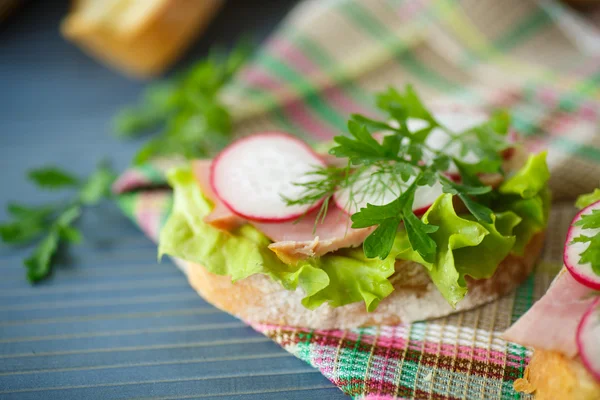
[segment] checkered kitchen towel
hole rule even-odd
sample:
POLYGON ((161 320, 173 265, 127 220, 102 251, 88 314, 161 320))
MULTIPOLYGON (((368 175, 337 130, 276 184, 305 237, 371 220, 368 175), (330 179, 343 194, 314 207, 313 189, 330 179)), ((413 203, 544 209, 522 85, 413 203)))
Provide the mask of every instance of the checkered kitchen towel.
MULTIPOLYGON (((435 0, 307 0, 299 4, 248 65, 226 89, 225 98, 235 117, 238 135, 273 129, 288 131, 315 142, 344 131, 349 113, 375 114, 373 93, 392 85, 414 84, 426 100, 482 109, 505 107, 512 112, 515 126, 532 150, 548 149, 555 203, 571 201, 576 195, 598 186, 600 174, 600 138, 597 120, 600 112, 600 37, 596 29, 558 3, 541 0, 435 0)), ((544 293, 560 261, 565 229, 573 213, 572 207, 554 204, 546 250, 535 274, 512 294, 482 308, 429 322, 374 328, 323 331, 257 324, 255 328, 316 368, 348 394, 356 398, 504 399, 522 397, 513 390, 513 381, 522 375, 530 350, 501 340, 499 335, 544 293)), ((118 183, 121 207, 154 240, 169 211, 171 195, 164 187, 164 173, 170 162, 157 162, 125 172, 118 183)))

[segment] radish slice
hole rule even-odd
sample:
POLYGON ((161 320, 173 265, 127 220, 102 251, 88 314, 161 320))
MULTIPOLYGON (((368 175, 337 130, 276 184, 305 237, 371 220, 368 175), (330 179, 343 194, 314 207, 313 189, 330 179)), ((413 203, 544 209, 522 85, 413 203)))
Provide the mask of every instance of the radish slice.
MULTIPOLYGON (((370 170, 365 172, 363 176, 357 178, 352 187, 341 189, 337 191, 334 197, 336 205, 350 215, 354 214, 369 204, 376 205, 384 205, 393 201, 411 185, 416 177, 412 177, 406 182, 401 181, 398 177, 393 177, 389 174, 381 174, 377 180, 371 177, 373 171, 370 170)), ((433 186, 419 186, 416 190, 413 205, 413 211, 418 215, 423 214, 443 192, 441 184, 436 182, 433 186)))
POLYGON ((600 210, 600 201, 590 205, 579 212, 572 221, 568 232, 564 250, 564 263, 567 268, 575 279, 582 284, 588 287, 596 290, 600 290, 600 275, 598 275, 592 270, 591 263, 580 264, 580 254, 588 248, 589 242, 584 243, 580 242, 572 243, 573 239, 581 235, 592 237, 600 233, 600 229, 583 229, 579 226, 575 226, 575 223, 580 220, 583 215, 589 214, 594 210, 600 210))
POLYGON ((578 348, 582 362, 587 369, 594 377, 600 381, 600 298, 597 298, 592 304, 583 317, 578 327, 576 339, 578 348))
POLYGON ((324 162, 307 144, 288 134, 272 132, 255 135, 236 141, 223 150, 214 160, 211 167, 211 184, 216 194, 232 212, 249 220, 263 222, 277 222, 293 220, 319 206, 320 202, 309 205, 287 205, 284 198, 299 198, 305 189, 294 184, 307 182, 313 179, 308 173, 319 167, 325 166, 324 162))

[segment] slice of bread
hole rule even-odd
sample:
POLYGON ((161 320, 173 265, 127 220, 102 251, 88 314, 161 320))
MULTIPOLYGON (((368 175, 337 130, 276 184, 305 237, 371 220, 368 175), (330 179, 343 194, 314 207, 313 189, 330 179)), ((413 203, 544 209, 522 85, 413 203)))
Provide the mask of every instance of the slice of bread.
POLYGON ((295 291, 287 291, 281 285, 265 275, 254 275, 232 284, 230 277, 216 275, 197 264, 187 263, 187 275, 191 284, 203 298, 217 307, 246 321, 301 327, 327 329, 342 329, 374 325, 391 325, 441 317, 458 311, 471 309, 496 299, 512 290, 530 274, 541 251, 544 235, 540 232, 527 245, 524 257, 509 255, 501 262, 493 278, 482 280, 468 280, 469 293, 458 305, 456 309, 452 309, 431 281, 424 267, 417 263, 401 261, 396 263, 396 272, 391 278, 395 291, 381 302, 376 310, 370 313, 366 311, 364 303, 360 302, 334 308, 326 304, 314 310, 305 309, 301 303, 304 293, 299 289, 295 291))
POLYGON ((111 66, 132 76, 144 78, 158 75, 171 65, 184 50, 208 23, 223 1, 217 0, 79 0, 74 2, 72 10, 62 23, 61 31, 66 38, 75 42, 86 51, 111 66))
POLYGON ((535 394, 536 400, 556 400, 560 399, 579 400, 600 400, 600 383, 591 376, 578 359, 571 359, 557 352, 540 350, 536 350, 525 372, 524 378, 516 380, 514 384, 516 391, 535 394))

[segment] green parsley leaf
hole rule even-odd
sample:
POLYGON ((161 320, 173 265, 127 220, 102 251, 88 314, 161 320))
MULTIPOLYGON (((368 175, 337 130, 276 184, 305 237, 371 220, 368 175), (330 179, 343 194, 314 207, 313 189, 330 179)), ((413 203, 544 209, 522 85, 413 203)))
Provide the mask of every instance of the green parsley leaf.
POLYGON ((509 113, 505 111, 499 110, 501 111, 495 111, 492 115, 490 119, 487 124, 493 131, 499 134, 504 136, 508 134, 511 123, 511 117, 509 113))
MULTIPOLYGON (((298 199, 285 199, 290 204, 312 204, 317 200, 314 193, 327 193, 328 199, 335 194, 336 188, 350 193, 349 203, 353 204, 353 196, 368 189, 370 198, 390 198, 390 191, 396 199, 384 205, 369 204, 351 216, 353 228, 375 227, 374 231, 364 242, 365 255, 370 258, 377 257, 384 259, 389 255, 399 225, 403 224, 412 250, 427 262, 432 262, 436 251, 436 244, 431 235, 439 228, 415 216, 412 210, 417 186, 441 184, 444 192, 457 196, 477 221, 487 224, 493 224, 493 213, 489 207, 496 195, 490 186, 484 185, 479 178, 480 174, 502 173, 502 151, 509 147, 506 138, 510 123, 510 116, 504 112, 495 113, 487 122, 462 132, 453 132, 440 124, 427 109, 411 86, 407 86, 401 91, 391 88, 377 96, 377 105, 385 115, 380 121, 354 113, 348 123, 348 135, 334 137, 335 146, 330 149, 330 154, 349 161, 349 167, 337 168, 338 174, 344 171, 348 179, 327 182, 328 175, 322 173, 321 178, 304 185, 305 191, 298 199), (450 143, 442 149, 431 148, 426 141, 433 129, 442 129, 450 138, 450 143), (456 159, 450 149, 457 148, 465 155, 473 153, 481 160, 475 163, 466 163, 456 159), (447 177, 453 164, 459 169, 461 183, 455 182, 447 177), (414 130, 409 129, 408 119, 423 121, 426 125, 414 130), (353 190, 355 184, 360 185, 363 190, 353 190), (380 138, 374 137, 373 133, 384 133, 380 138), (390 183, 374 185, 388 179, 390 183)), ((512 177, 504 188, 507 193, 534 196, 545 186, 547 179, 544 173, 545 159, 535 159, 527 172, 512 177), (531 172, 536 172, 535 176, 540 178, 539 184, 532 184, 531 172)))
POLYGON ((393 150, 397 144, 389 142, 382 144, 375 140, 369 131, 366 126, 362 125, 355 121, 351 120, 348 123, 348 130, 354 139, 344 136, 335 136, 334 141, 339 145, 330 149, 330 154, 340 158, 348 158, 351 164, 371 164, 375 162, 385 160, 393 156, 393 150))
MULTIPOLYGON (((589 242, 589 246, 580 254, 580 263, 584 264, 586 263, 590 263, 593 271, 598 275, 600 275, 600 235, 596 235, 590 238, 585 236, 585 241, 589 242)), ((577 241, 584 241, 580 236, 577 241)))
MULTIPOLYGON (((593 271, 600 276, 600 234, 595 234, 592 236, 582 234, 573 239, 572 243, 589 243, 587 247, 580 255, 580 264, 590 263, 593 271)), ((600 210, 593 209, 591 213, 582 214, 579 220, 573 225, 580 227, 584 230, 595 229, 600 229, 600 210)), ((598 201, 598 197, 600 197, 600 190, 596 189, 593 193, 581 196, 577 200, 576 205, 580 208, 584 208, 598 201)))
POLYGON ((449 166, 450 166, 451 158, 448 156, 444 154, 438 154, 433 160, 433 168, 440 171, 444 171, 448 170, 449 166))
POLYGON ((478 221, 483 222, 489 224, 493 223, 492 217, 493 211, 489 208, 480 203, 477 202, 468 196, 462 193, 458 194, 458 195, 465 205, 469 211, 478 221))
POLYGON ((96 169, 88 178, 79 191, 79 198, 84 205, 96 205, 102 198, 109 197, 111 193, 111 186, 116 177, 115 173, 107 162, 101 162, 96 169))
POLYGON ((582 229, 596 229, 600 228, 600 210, 592 210, 592 213, 588 214, 582 214, 581 218, 573 225, 582 227, 582 229))
POLYGON ((61 229, 66 227, 70 227, 70 226, 81 214, 81 206, 77 205, 74 205, 69 207, 59 215, 54 224, 55 228, 61 229))
POLYGON ((374 258, 378 257, 381 259, 385 259, 390 252, 394 243, 395 236, 400 222, 400 218, 390 218, 382 221, 379 225, 366 239, 363 245, 366 258, 374 258))
POLYGON ((183 73, 166 82, 162 82, 149 86, 143 96, 140 104, 125 109, 115 117, 114 126, 118 136, 122 138, 136 137, 155 131, 161 131, 138 151, 133 160, 134 164, 141 164, 152 158, 163 156, 177 156, 189 158, 207 157, 223 148, 231 140, 232 128, 231 116, 220 100, 219 96, 222 88, 250 55, 252 48, 246 40, 230 52, 228 56, 224 56, 224 52, 214 51, 205 59, 200 61, 183 73))
POLYGON ((55 167, 45 167, 43 168, 34 169, 28 172, 28 178, 39 187, 47 189, 60 189, 66 187, 72 187, 78 185, 78 179, 62 169, 55 167))
POLYGON ((44 219, 50 216, 54 212, 55 208, 54 206, 50 205, 38 207, 34 207, 26 206, 22 204, 12 202, 7 204, 7 212, 11 215, 16 218, 29 218, 44 219))
POLYGON ((60 238, 70 243, 77 244, 81 242, 82 238, 82 234, 80 230, 71 226, 67 226, 60 229, 60 238))
POLYGON ((421 101, 415 90, 411 85, 407 85, 403 93, 399 92, 393 88, 389 88, 386 92, 382 93, 377 96, 377 105, 383 110, 387 111, 392 118, 400 122, 402 126, 407 125, 402 123, 408 118, 422 119, 434 125, 439 125, 421 101))
POLYGON ((0 236, 5 243, 12 244, 19 244, 28 242, 34 239, 43 233, 46 227, 43 221, 31 218, 27 218, 11 223, 0 224, 0 236))
POLYGON ((402 200, 399 198, 392 202, 382 206, 367 204, 367 206, 351 216, 352 223, 352 228, 364 228, 377 225, 388 219, 397 219, 401 218, 402 206, 402 200))
POLYGON ((428 234, 437 231, 438 227, 434 225, 425 224, 422 220, 416 217, 412 211, 406 211, 403 219, 408 238, 411 245, 425 261, 431 262, 436 252, 436 243, 428 234))
POLYGON ((437 227, 425 224, 412 213, 412 206, 417 185, 415 181, 402 195, 392 202, 382 206, 378 206, 370 204, 351 216, 352 228, 363 228, 378 225, 374 232, 369 235, 363 245, 366 257, 385 259, 391 251, 399 224, 403 221, 408 234, 409 240, 414 249, 425 259, 431 259, 435 251, 435 244, 428 234, 436 231, 437 227))
POLYGON ((43 279, 50 274, 54 257, 60 246, 69 243, 78 244, 82 239, 82 233, 73 225, 82 213, 82 206, 97 204, 101 199, 110 195, 110 188, 115 176, 114 171, 104 162, 99 164, 96 170, 84 181, 80 181, 70 174, 58 169, 52 168, 39 169, 29 175, 40 184, 48 187, 73 186, 77 190, 74 196, 70 201, 60 204, 51 204, 33 207, 15 203, 8 203, 7 212, 14 218, 9 222, 0 224, 0 238, 6 243, 13 245, 27 244, 41 238, 29 257, 24 260, 24 264, 27 269, 27 278, 32 283, 43 279))
MULTIPOLYGON (((470 186, 457 183, 444 176, 440 176, 440 180, 444 192, 456 195, 460 198, 466 207, 477 220, 489 224, 493 223, 492 216, 493 213, 491 209, 480 203, 473 200, 470 196, 475 196, 485 194, 491 192, 492 188, 489 186, 470 186)), ((471 181, 478 178, 470 176, 471 181)))
POLYGON ((42 239, 34 250, 31 256, 24 260, 24 264, 27 269, 27 277, 29 281, 33 283, 41 280, 48 276, 51 271, 52 259, 58 250, 61 240, 65 240, 72 243, 78 243, 81 239, 81 235, 79 231, 71 226, 81 214, 81 207, 78 205, 74 205, 67 208, 61 213, 60 213, 55 221, 51 226, 45 238, 42 239))
POLYGON ((51 270, 51 261, 58 248, 60 238, 59 233, 56 229, 52 229, 42 241, 37 246, 30 257, 24 260, 24 264, 27 269, 27 277, 29 281, 33 283, 42 280, 50 274, 51 270))
POLYGON ((49 219, 56 210, 55 206, 29 207, 14 203, 8 203, 7 210, 15 219, 13 222, 0 224, 0 238, 5 242, 11 244, 21 244, 26 243, 40 236, 45 230, 49 224, 49 219))
POLYGON ((358 114, 351 114, 350 120, 355 122, 368 128, 371 132, 386 131, 394 131, 399 132, 400 130, 392 126, 387 123, 381 121, 377 121, 362 115, 358 114))

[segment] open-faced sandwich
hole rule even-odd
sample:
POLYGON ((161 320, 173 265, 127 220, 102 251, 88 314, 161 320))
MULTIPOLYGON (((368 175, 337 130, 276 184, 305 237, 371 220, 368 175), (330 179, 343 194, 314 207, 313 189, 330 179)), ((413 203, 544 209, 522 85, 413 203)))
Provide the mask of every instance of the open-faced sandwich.
POLYGON ((378 96, 378 107, 387 115, 380 121, 353 114, 348 124, 349 134, 335 137, 327 151, 318 152, 297 138, 280 132, 259 133, 236 141, 211 160, 198 160, 171 171, 168 178, 174 190, 174 207, 160 235, 159 251, 187 264, 189 281, 207 301, 247 321, 320 328, 343 328, 368 325, 404 323, 438 317, 486 303, 515 288, 530 273, 541 248, 548 215, 549 195, 547 184, 549 174, 544 153, 527 155, 512 139, 509 118, 505 113, 488 114, 445 107, 430 113, 409 86, 405 91, 389 90, 378 96))
POLYGON ((576 205, 582 210, 574 218, 569 229, 564 249, 564 268, 558 275, 545 295, 504 334, 505 339, 535 348, 534 354, 523 379, 515 381, 515 389, 536 394, 536 399, 561 399, 594 400, 600 399, 600 189, 593 193, 579 197, 576 205))

